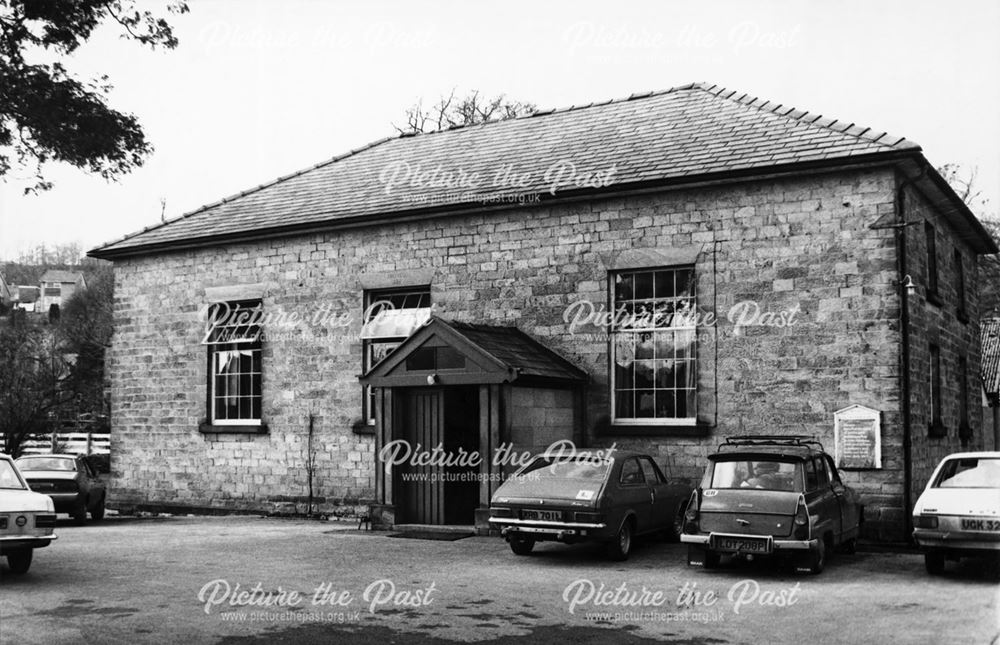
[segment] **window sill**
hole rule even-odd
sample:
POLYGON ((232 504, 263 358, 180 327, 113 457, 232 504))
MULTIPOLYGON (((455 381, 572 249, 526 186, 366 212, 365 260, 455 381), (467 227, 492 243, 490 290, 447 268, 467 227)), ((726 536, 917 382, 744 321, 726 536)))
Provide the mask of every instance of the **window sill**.
POLYGON ((937 438, 945 437, 947 434, 947 429, 942 420, 940 419, 936 419, 928 426, 928 437, 937 438))
POLYGON ((710 435, 712 429, 710 425, 701 423, 681 425, 668 425, 650 424, 646 425, 628 424, 612 424, 601 434, 608 436, 691 436, 698 437, 710 435))
POLYGON ((268 434, 268 427, 266 423, 262 423, 257 425, 213 425, 209 423, 203 422, 199 424, 199 431, 203 434, 268 434))

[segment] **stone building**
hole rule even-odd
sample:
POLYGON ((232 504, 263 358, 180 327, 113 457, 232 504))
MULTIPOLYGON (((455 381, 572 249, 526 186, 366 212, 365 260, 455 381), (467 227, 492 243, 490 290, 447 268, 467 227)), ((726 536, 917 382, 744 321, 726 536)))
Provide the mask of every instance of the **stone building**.
POLYGON ((100 247, 90 254, 116 263, 115 337, 111 353, 114 499, 120 506, 228 511, 314 508, 347 515, 373 507, 383 522, 482 524, 484 503, 510 465, 497 455, 541 449, 560 437, 587 446, 649 449, 675 476, 699 478, 706 455, 727 435, 750 433, 817 435, 833 452, 835 412, 870 409, 879 423, 880 460, 844 469, 843 477, 864 496, 868 536, 900 540, 907 534, 908 510, 937 460, 952 450, 983 447, 976 256, 998 250, 980 224, 911 141, 713 86, 690 85, 620 100, 545 112, 501 122, 383 140, 100 247), (385 447, 400 439, 484 456, 479 464, 387 464, 385 447), (414 482, 409 472, 475 475, 475 484, 414 482))

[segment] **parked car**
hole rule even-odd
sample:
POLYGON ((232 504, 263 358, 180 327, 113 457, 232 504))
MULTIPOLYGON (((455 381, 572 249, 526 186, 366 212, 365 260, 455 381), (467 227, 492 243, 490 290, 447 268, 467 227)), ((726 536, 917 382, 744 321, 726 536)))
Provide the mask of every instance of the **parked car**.
POLYGON ((25 456, 16 460, 16 464, 24 476, 32 490, 48 495, 54 503, 57 512, 70 514, 78 524, 85 523, 87 511, 93 520, 103 519, 105 509, 106 487, 86 457, 77 455, 58 454, 25 456))
POLYGON ((944 571, 946 559, 958 560, 962 556, 986 555, 1000 558, 1000 452, 970 452, 949 455, 938 465, 913 510, 914 538, 924 552, 925 564, 928 573, 937 575, 944 571))
POLYGON ((692 489, 689 483, 667 478, 651 456, 640 453, 611 450, 603 454, 579 452, 570 457, 538 455, 503 483, 493 496, 490 507, 490 523, 499 529, 516 555, 528 555, 536 543, 542 541, 559 541, 567 544, 585 541, 605 542, 608 556, 619 561, 628 558, 635 536, 664 532, 677 537, 682 527, 685 505, 692 489))
POLYGON ((31 491, 22 475, 9 455, 0 454, 0 555, 5 555, 11 572, 15 574, 25 574, 31 565, 34 549, 46 547, 58 537, 53 533, 56 523, 56 515, 53 502, 49 497, 31 491))
POLYGON ((711 455, 701 485, 694 493, 688 508, 681 540, 689 545, 689 564, 713 568, 718 566, 723 555, 750 560, 762 557, 777 557, 795 565, 796 569, 818 574, 823 570, 829 552, 838 547, 847 552, 854 552, 863 517, 863 508, 856 493, 843 483, 833 461, 818 441, 804 436, 756 435, 729 438, 711 455))

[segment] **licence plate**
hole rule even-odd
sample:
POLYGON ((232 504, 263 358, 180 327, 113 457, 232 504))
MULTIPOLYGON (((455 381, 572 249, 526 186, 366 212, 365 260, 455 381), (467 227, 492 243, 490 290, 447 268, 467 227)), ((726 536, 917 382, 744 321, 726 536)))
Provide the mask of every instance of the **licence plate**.
POLYGON ((1000 520, 976 519, 962 518, 960 522, 961 530, 987 532, 996 532, 1000 531, 1000 520))
POLYGON ((529 520, 554 521, 562 521, 562 513, 558 511, 525 510, 521 512, 521 518, 529 520))
POLYGON ((710 536, 710 547, 715 550, 739 553, 762 553, 766 554, 771 552, 771 540, 764 538, 760 538, 741 536, 736 536, 716 535, 714 534, 710 536))

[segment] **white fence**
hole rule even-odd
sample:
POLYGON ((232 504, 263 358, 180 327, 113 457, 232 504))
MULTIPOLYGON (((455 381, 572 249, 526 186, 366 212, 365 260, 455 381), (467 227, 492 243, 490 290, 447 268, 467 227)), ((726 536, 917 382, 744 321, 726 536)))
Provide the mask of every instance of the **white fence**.
POLYGON ((24 441, 22 454, 26 455, 39 454, 49 454, 55 452, 78 455, 97 455, 110 453, 110 434, 106 432, 67 432, 63 433, 55 433, 48 438, 24 441))

